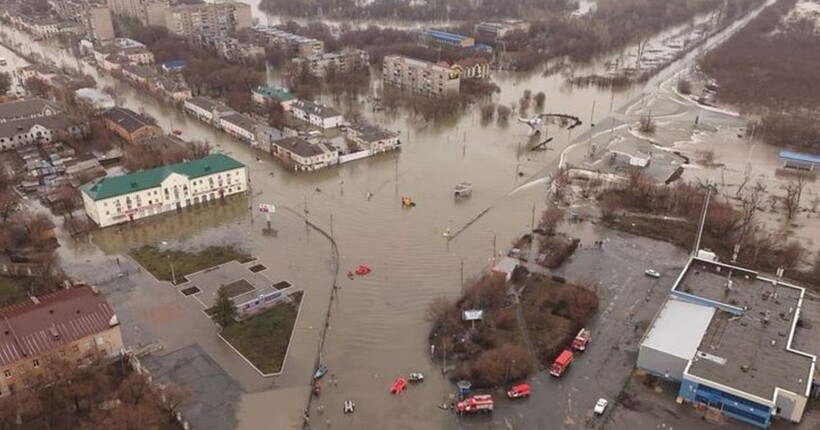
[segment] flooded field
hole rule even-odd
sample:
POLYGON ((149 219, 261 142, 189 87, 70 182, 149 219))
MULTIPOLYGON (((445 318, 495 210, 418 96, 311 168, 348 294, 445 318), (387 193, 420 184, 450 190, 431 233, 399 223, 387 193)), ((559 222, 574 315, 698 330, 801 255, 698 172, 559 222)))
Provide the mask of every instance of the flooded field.
MULTIPOLYGON (((627 108, 641 102, 640 93, 656 88, 657 82, 615 93, 594 88, 568 88, 561 77, 498 72, 492 79, 502 88, 497 103, 515 104, 526 89, 547 94, 544 112, 563 113, 581 117, 585 124, 572 132, 550 126, 548 134, 555 137, 548 151, 528 152, 528 127, 513 120, 507 126, 482 125, 474 108, 443 124, 422 124, 408 120, 406 115, 392 116, 364 110, 369 120, 402 132, 402 151, 306 175, 284 171, 268 154, 248 147, 165 105, 75 60, 52 45, 35 44, 25 35, 3 26, 0 31, 13 35, 15 42, 55 60, 79 66, 98 80, 98 86, 113 85, 122 96, 125 107, 145 111, 167 129, 171 118, 185 139, 208 139, 219 150, 249 165, 252 189, 249 199, 237 199, 227 204, 164 217, 134 226, 109 228, 94 235, 94 243, 75 244, 64 241, 60 254, 65 265, 93 262, 141 244, 167 241, 177 246, 191 244, 240 244, 270 268, 285 259, 292 266, 285 275, 296 277, 303 270, 322 270, 314 262, 323 262, 326 271, 333 267, 326 239, 307 230, 296 215, 303 216, 332 236, 337 244, 342 274, 362 263, 374 269, 369 276, 352 279, 340 276, 338 294, 332 306, 323 359, 340 383, 326 390, 317 404, 327 405, 323 415, 314 410, 311 416, 317 427, 329 420, 332 428, 361 428, 367 424, 398 429, 451 428, 457 426, 450 415, 436 408, 454 389, 428 359, 426 307, 434 298, 459 294, 461 280, 489 267, 496 252, 506 250, 515 237, 528 230, 545 205, 546 183, 538 180, 553 172, 561 156, 583 158, 583 153, 562 154, 567 145, 584 141, 583 132, 590 130, 590 123, 607 125, 631 119, 627 108), (423 384, 396 398, 387 391, 394 377, 418 370, 429 376, 423 384), (278 210, 272 223, 277 232, 275 242, 260 233, 265 217, 250 210, 259 203, 274 203, 278 210), (462 181, 472 181, 475 189, 470 200, 454 201, 453 186, 462 181), (340 404, 348 398, 357 402, 356 415, 343 415, 340 404), (456 232, 469 223, 469 228, 449 242, 442 235, 448 228, 456 232), (401 196, 411 197, 417 206, 403 210, 401 196), (292 246, 312 240, 323 246, 292 246)), ((237 417, 240 429, 268 429, 274 416, 283 414, 274 405, 278 393, 260 388, 254 394, 244 393, 237 417)), ((307 399, 307 377, 302 391, 284 391, 294 405, 307 399)), ((688 56, 657 79, 665 79, 692 58, 688 56)), ((299 366, 312 367, 316 357, 303 355, 299 366)), ((324 312, 323 306, 308 306, 306 312, 316 314, 324 312)), ((304 282, 326 282, 325 277, 305 276, 304 282)), ((596 139, 608 129, 600 125, 595 127, 596 139)), ((286 381, 289 388, 300 381, 286 381)))

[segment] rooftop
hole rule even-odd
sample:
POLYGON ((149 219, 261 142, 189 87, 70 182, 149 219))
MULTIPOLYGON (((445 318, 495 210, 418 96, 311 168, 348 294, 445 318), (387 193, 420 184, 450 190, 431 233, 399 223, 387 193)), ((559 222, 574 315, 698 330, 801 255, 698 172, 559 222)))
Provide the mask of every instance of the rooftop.
POLYGON ((118 324, 113 311, 102 294, 96 293, 88 286, 56 291, 57 292, 0 309, 0 328, 0 366, 5 366, 25 358, 30 358, 77 340, 106 330, 118 324))
POLYGON ((103 114, 104 118, 118 124, 131 133, 145 127, 154 126, 150 119, 143 116, 129 109, 125 108, 116 107, 109 110, 103 114))
POLYGON ((341 113, 330 107, 325 105, 318 104, 308 100, 298 100, 293 104, 292 109, 298 109, 317 116, 321 118, 330 118, 334 117, 341 116, 341 113))
POLYGON ((360 139, 367 142, 375 142, 381 140, 394 138, 398 136, 398 133, 369 124, 355 124, 348 127, 351 131, 357 134, 360 139))
POLYGON ((782 160, 795 161, 810 164, 816 164, 820 165, 820 155, 815 155, 803 153, 794 152, 790 151, 780 151, 779 156, 782 160))
POLYGON ((430 29, 426 29, 425 32, 427 35, 432 37, 436 39, 448 40, 456 42, 461 42, 465 40, 470 39, 468 37, 452 33, 447 32, 440 30, 430 29))
POLYGON ((814 357, 791 348, 795 326, 800 313, 804 294, 804 289, 767 278, 751 270, 694 258, 681 275, 671 295, 717 307, 717 311, 699 345, 697 353, 686 373, 766 399, 774 399, 775 387, 806 396, 813 375, 814 357))
POLYGON ((262 85, 257 87, 254 91, 264 96, 276 98, 279 102, 284 102, 296 99, 287 89, 279 87, 274 87, 266 85, 262 85))
POLYGON ((153 188, 160 186, 163 180, 171 174, 176 173, 186 176, 191 179, 226 171, 243 168, 243 164, 223 154, 213 154, 199 159, 115 177, 106 177, 82 186, 81 191, 96 201, 153 188))
POLYGON ((692 359, 695 355, 699 344, 710 323, 715 312, 714 308, 673 299, 668 299, 648 330, 641 345, 688 360, 692 359))
POLYGON ((204 110, 211 111, 215 109, 219 112, 229 112, 233 110, 222 103, 208 97, 202 96, 197 96, 189 99, 184 102, 189 103, 200 108, 204 110))
POLYGON ((385 62, 397 62, 403 64, 405 64, 410 67, 421 68, 425 68, 429 69, 433 71, 442 72, 450 72, 450 68, 440 64, 433 63, 423 60, 404 56, 400 55, 391 55, 385 57, 385 62))
POLYGON ((323 154, 325 151, 317 144, 312 144, 299 137, 288 137, 281 140, 274 142, 274 144, 283 148, 299 156, 307 158, 323 154))
POLYGON ((58 105, 46 100, 38 98, 31 98, 29 99, 23 99, 0 104, 0 122, 16 118, 22 118, 37 115, 49 115, 63 110, 58 105))
POLYGON ((78 125, 78 122, 74 120, 70 117, 64 114, 58 114, 50 116, 29 118, 9 121, 0 124, 0 138, 9 138, 27 132, 36 125, 52 130, 65 130, 72 126, 78 125))
POLYGON ((223 121, 230 123, 247 131, 254 132, 257 122, 244 114, 236 113, 235 113, 221 117, 223 121))

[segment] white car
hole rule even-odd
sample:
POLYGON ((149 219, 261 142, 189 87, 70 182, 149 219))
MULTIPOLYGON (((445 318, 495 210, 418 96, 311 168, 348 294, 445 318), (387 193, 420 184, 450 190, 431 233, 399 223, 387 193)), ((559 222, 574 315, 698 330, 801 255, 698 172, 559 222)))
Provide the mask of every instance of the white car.
POLYGON ((355 404, 350 400, 346 400, 344 403, 344 408, 343 410, 345 414, 353 413, 354 412, 355 404))
POLYGON ((594 408, 594 413, 597 415, 602 415, 606 409, 608 405, 608 401, 604 398, 600 398, 597 402, 594 408))
POLYGON ((645 270, 645 275, 654 278, 658 278, 661 276, 659 272, 653 269, 649 269, 645 270))

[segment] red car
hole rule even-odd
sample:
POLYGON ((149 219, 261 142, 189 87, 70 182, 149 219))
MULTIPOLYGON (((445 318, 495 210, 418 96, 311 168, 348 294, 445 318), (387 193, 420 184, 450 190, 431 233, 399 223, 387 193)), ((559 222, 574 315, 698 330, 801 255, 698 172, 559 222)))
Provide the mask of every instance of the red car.
POLYGON ((529 397, 531 393, 529 383, 519 383, 521 384, 516 384, 511 387, 507 392, 507 397, 510 399, 525 398, 529 397))
POLYGON ((405 378, 401 377, 395 380, 390 389, 390 393, 393 394, 398 394, 402 392, 406 387, 407 385, 407 381, 405 378))

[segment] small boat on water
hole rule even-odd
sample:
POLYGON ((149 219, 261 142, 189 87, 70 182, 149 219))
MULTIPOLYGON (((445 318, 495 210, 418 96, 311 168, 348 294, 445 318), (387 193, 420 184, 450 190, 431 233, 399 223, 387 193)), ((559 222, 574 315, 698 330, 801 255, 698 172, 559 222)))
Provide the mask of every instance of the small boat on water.
POLYGON ((391 386, 390 391, 391 394, 399 394, 406 388, 407 384, 407 380, 402 377, 398 377, 391 386))
POLYGON ((321 364, 316 370, 314 374, 314 379, 316 380, 320 379, 327 373, 328 369, 327 365, 321 364))

